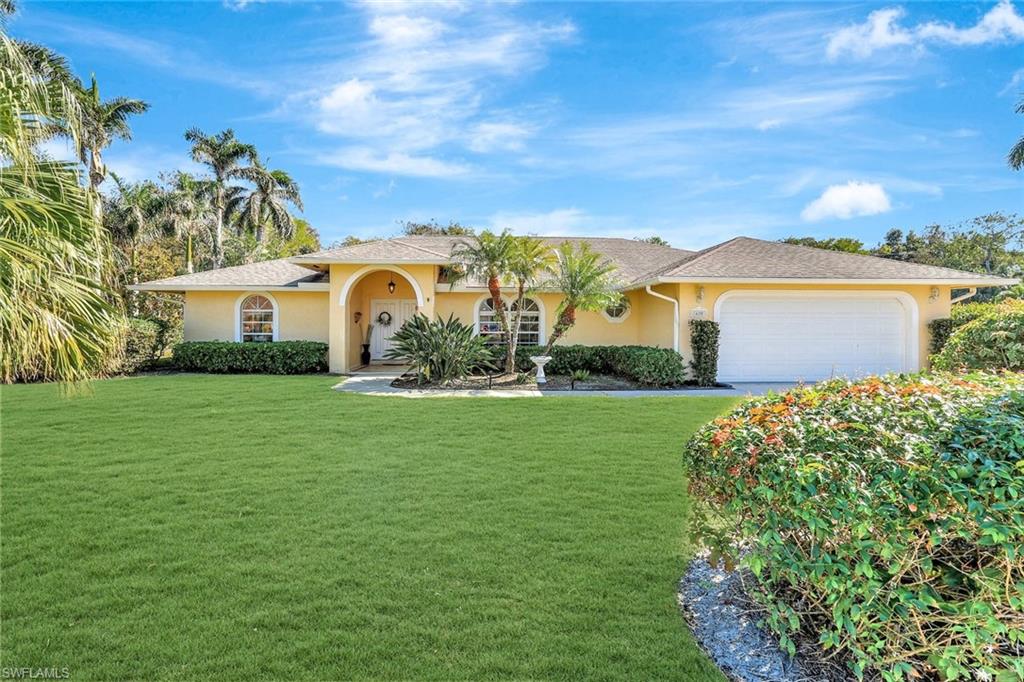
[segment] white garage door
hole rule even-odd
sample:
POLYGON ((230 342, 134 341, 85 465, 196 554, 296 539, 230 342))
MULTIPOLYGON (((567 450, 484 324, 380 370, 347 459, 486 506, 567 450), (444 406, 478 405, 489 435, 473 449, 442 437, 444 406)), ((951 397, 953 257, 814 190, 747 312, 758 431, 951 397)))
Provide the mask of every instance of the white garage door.
POLYGON ((827 296, 781 295, 766 293, 731 295, 721 301, 715 313, 720 324, 719 380, 726 382, 759 381, 815 381, 836 376, 853 377, 914 369, 908 351, 908 311, 900 299, 892 296, 827 296))

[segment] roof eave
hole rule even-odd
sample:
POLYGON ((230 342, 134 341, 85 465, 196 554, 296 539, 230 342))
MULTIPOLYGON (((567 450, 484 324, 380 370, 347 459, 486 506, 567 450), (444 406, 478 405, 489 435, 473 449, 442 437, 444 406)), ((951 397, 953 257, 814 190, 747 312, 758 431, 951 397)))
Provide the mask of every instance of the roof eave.
POLYGON ((863 285, 920 285, 972 287, 1011 286, 1017 284, 1020 280, 1009 278, 937 279, 917 278, 769 278, 747 277, 659 277, 653 280, 634 283, 634 287, 665 283, 693 283, 697 284, 714 283, 810 284, 825 285, 829 284, 838 285, 856 284, 863 285))
POLYGON ((314 265, 348 264, 365 265, 448 265, 453 261, 438 258, 428 259, 372 259, 360 258, 356 259, 302 256, 288 258, 288 262, 301 266, 314 265))
POLYGON ((329 291, 331 284, 320 282, 285 285, 245 284, 169 284, 147 283, 134 284, 127 287, 130 291, 151 292, 175 292, 198 291, 329 291))

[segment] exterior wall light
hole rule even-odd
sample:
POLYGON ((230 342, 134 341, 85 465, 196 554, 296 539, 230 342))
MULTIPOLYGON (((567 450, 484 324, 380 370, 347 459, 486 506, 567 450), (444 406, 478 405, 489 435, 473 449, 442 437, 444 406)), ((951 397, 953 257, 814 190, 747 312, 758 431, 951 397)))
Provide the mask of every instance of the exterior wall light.
POLYGON ((393 294, 395 292, 396 286, 392 276, 392 278, 389 278, 389 283, 388 281, 387 287, 389 294, 393 294))

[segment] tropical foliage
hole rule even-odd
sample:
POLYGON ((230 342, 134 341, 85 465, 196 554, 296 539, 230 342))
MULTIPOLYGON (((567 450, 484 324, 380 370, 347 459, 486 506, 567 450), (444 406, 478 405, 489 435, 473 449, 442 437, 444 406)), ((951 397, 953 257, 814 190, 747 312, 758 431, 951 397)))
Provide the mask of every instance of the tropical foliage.
POLYGON ((1024 374, 980 375, 890 376, 852 383, 838 380, 752 400, 697 432, 684 453, 696 506, 692 526, 716 563, 720 556, 735 565, 745 547, 744 563, 754 572, 753 596, 766 607, 766 621, 791 654, 797 641, 814 643, 847 663, 856 677, 881 675, 884 679, 1021 679, 1024 670, 1024 472, 1024 374))
POLYGON ((475 371, 493 368, 493 355, 484 338, 476 334, 473 326, 464 324, 451 315, 445 320, 438 318, 432 321, 423 314, 418 314, 406 322, 390 339, 393 345, 385 354, 385 358, 405 361, 413 366, 419 383, 432 382, 446 384, 469 375, 475 371))
POLYGON ((717 371, 719 351, 719 326, 716 321, 695 319, 689 322, 691 334, 691 349, 693 356, 690 366, 696 386, 707 387, 715 386, 717 382, 717 371))
POLYGON ((1024 301, 1010 301, 993 306, 991 311, 955 328, 940 351, 932 357, 932 365, 937 369, 1003 369, 1024 372, 1024 301))
MULTIPOLYGON (((1007 158, 1008 165, 1014 170, 1021 170, 1024 166, 1024 136, 1022 136, 1009 151, 1007 158)), ((1015 109, 1016 113, 1020 114, 1024 114, 1024 98, 1017 105, 1015 109)))
POLYGON ((497 234, 487 230, 457 243, 452 252, 452 260, 457 264, 446 272, 451 287, 467 280, 477 280, 485 283, 491 298, 491 302, 500 326, 502 341, 505 351, 505 367, 511 369, 514 365, 526 296, 536 285, 539 279, 546 271, 550 262, 549 248, 540 240, 530 237, 518 237, 505 230, 497 234), (516 301, 511 312, 500 294, 502 286, 511 284, 515 287, 516 301))
POLYGON ((617 288, 613 275, 615 267, 592 250, 586 242, 575 245, 564 241, 556 251, 555 263, 552 269, 553 278, 547 285, 563 295, 556 311, 556 319, 552 333, 545 348, 544 355, 550 355, 553 345, 575 325, 577 311, 597 312, 622 300, 623 295, 617 288))
POLYGON ((72 164, 40 158, 36 147, 59 129, 77 142, 86 138, 86 125, 78 94, 60 74, 68 74, 64 61, 40 47, 19 45, 0 30, 0 380, 5 382, 36 379, 81 380, 105 366, 118 340, 123 321, 116 302, 110 299, 102 285, 111 271, 110 244, 96 218, 93 197, 80 185, 78 169, 72 164))

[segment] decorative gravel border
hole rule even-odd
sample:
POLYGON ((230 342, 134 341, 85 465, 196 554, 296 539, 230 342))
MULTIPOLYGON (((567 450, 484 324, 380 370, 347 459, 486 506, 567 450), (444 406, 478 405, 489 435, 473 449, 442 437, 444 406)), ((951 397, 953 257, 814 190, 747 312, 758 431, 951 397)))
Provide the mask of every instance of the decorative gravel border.
POLYGON ((780 649, 775 638, 757 625, 760 614, 757 606, 751 602, 743 587, 743 581, 754 579, 746 569, 726 571, 722 565, 711 567, 706 553, 695 557, 680 581, 677 599, 684 617, 701 647, 729 679, 739 682, 808 682, 829 679, 832 675, 822 674, 817 665, 814 672, 797 658, 791 658, 780 649))

